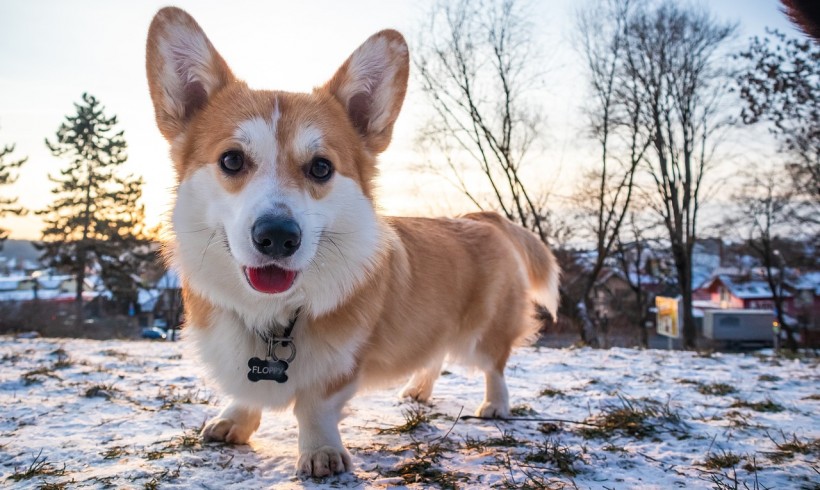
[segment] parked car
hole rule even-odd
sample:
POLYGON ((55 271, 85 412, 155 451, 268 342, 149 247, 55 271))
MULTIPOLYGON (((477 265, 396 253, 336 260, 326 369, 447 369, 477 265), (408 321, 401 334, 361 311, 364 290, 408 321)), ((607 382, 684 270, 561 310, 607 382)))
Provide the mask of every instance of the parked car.
POLYGON ((142 338, 148 339, 159 340, 165 340, 167 336, 165 331, 159 328, 155 327, 148 327, 143 329, 141 334, 142 338))

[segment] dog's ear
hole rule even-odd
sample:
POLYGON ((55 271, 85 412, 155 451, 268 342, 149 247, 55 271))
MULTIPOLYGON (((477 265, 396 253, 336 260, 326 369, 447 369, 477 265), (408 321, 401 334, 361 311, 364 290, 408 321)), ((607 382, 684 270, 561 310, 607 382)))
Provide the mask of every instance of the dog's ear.
POLYGON ((394 123, 400 111, 406 91, 409 68, 408 48, 403 36, 395 30, 384 30, 372 36, 353 52, 324 88, 334 95, 344 106, 351 121, 361 135, 368 150, 374 153, 379 153, 386 149, 390 141, 394 123))
POLYGON ((217 52, 195 20, 183 10, 172 7, 165 7, 156 14, 149 29, 147 44, 146 66, 150 92, 159 129, 166 139, 172 140, 184 131, 192 117, 206 104, 209 98, 235 79, 224 60, 217 52))

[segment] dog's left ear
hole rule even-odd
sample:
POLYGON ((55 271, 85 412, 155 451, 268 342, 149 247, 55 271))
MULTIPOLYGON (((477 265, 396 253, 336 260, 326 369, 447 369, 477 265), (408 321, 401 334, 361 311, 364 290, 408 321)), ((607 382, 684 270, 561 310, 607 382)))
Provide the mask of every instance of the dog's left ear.
POLYGON ((379 153, 386 149, 391 139, 393 126, 398 116, 405 96, 409 71, 409 61, 407 45, 402 35, 394 30, 384 30, 372 36, 357 49, 353 53, 324 87, 341 102, 354 126, 360 134, 368 150, 374 153, 379 153))

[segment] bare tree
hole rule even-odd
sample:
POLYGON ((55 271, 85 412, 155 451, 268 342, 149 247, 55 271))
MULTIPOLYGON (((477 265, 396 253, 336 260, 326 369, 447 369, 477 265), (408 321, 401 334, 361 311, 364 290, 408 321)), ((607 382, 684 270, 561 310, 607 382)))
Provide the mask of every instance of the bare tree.
POLYGON ((595 253, 582 289, 582 303, 578 305, 581 321, 580 334, 582 341, 593 345, 597 343, 596 334, 599 329, 597 317, 590 314, 594 307, 594 289, 607 259, 611 254, 623 222, 629 211, 634 194, 636 173, 651 142, 650 136, 651 120, 647 120, 636 80, 629 77, 626 63, 626 29, 631 11, 630 0, 607 0, 602 4, 590 4, 588 8, 579 12, 577 24, 580 39, 579 47, 585 61, 592 95, 587 111, 590 133, 599 145, 600 161, 583 178, 575 197, 584 217, 585 229, 593 240, 595 253))
POLYGON ((627 229, 621 231, 617 239, 614 255, 625 280, 635 299, 635 308, 631 316, 639 333, 640 345, 644 348, 648 348, 648 333, 645 325, 649 319, 649 308, 654 298, 647 289, 647 283, 658 283, 657 271, 650 269, 649 260, 653 252, 651 244, 652 242, 647 235, 647 227, 641 223, 635 212, 630 212, 627 229))
POLYGON ((769 132, 780 142, 781 154, 786 158, 786 166, 796 187, 803 192, 801 219, 810 224, 820 223, 818 216, 820 209, 820 44, 811 40, 793 38, 777 31, 768 31, 767 36, 752 39, 748 48, 737 55, 747 63, 737 75, 738 92, 744 103, 740 116, 745 124, 768 123, 769 132))
POLYGON ((497 209, 510 219, 536 232, 542 240, 547 241, 549 230, 543 199, 524 183, 521 173, 522 165, 526 163, 536 141, 541 121, 539 107, 533 95, 539 73, 533 68, 539 66, 531 38, 532 26, 527 20, 528 13, 517 0, 457 0, 435 4, 423 33, 413 62, 424 93, 430 102, 434 115, 421 131, 418 138, 420 146, 435 149, 445 161, 450 179, 473 204, 481 209, 497 209), (476 169, 482 177, 486 194, 476 185, 473 176, 476 169))
POLYGON ((777 320, 786 334, 786 347, 794 352, 798 348, 793 329, 785 320, 784 304, 787 293, 784 288, 786 267, 786 259, 779 249, 778 243, 782 241, 781 236, 798 236, 804 233, 813 233, 796 219, 793 210, 797 202, 799 191, 794 188, 782 169, 765 169, 755 168, 744 173, 738 191, 731 197, 736 207, 735 212, 727 218, 727 229, 739 230, 745 243, 761 261, 765 274, 765 279, 772 293, 777 320))
POLYGON ((646 166, 651 182, 646 194, 651 207, 661 219, 667 231, 683 300, 683 343, 685 348, 694 348, 697 334, 692 309, 692 256, 697 234, 704 179, 713 166, 713 158, 720 131, 729 120, 722 115, 720 102, 727 86, 726 57, 721 57, 721 49, 735 32, 735 25, 718 23, 707 11, 666 0, 660 3, 653 3, 632 12, 626 30, 628 76, 637 82, 644 109, 650 120, 652 147, 646 166))

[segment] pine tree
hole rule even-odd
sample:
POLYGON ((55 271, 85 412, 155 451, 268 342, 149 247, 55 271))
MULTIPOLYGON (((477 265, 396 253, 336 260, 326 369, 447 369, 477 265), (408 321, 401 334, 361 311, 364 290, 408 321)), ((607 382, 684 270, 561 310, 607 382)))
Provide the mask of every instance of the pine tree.
MULTIPOLYGON (((22 158, 18 160, 11 159, 11 155, 15 149, 15 145, 8 145, 0 149, 0 186, 12 184, 16 182, 18 176, 12 173, 12 171, 18 169, 26 162, 27 158, 22 158)), ((25 214, 25 210, 17 204, 17 197, 6 197, 0 196, 0 219, 8 214, 19 215, 25 214)), ((8 231, 0 227, 0 251, 4 242, 8 236, 8 231)))
POLYGON ((54 203, 37 213, 46 216, 41 246, 44 262, 48 265, 74 274, 77 282, 76 305, 76 320, 79 325, 83 319, 82 291, 88 269, 94 265, 98 265, 104 282, 115 296, 126 304, 137 297, 134 277, 138 270, 139 262, 136 251, 142 241, 143 209, 140 203, 142 179, 131 175, 123 176, 118 173, 119 168, 127 159, 124 131, 116 131, 117 117, 104 115, 104 108, 96 98, 88 94, 82 94, 82 103, 75 104, 76 114, 68 115, 58 129, 55 141, 44 141, 54 156, 67 159, 69 163, 57 176, 49 175, 50 180, 56 184, 52 192, 55 196, 54 203))

